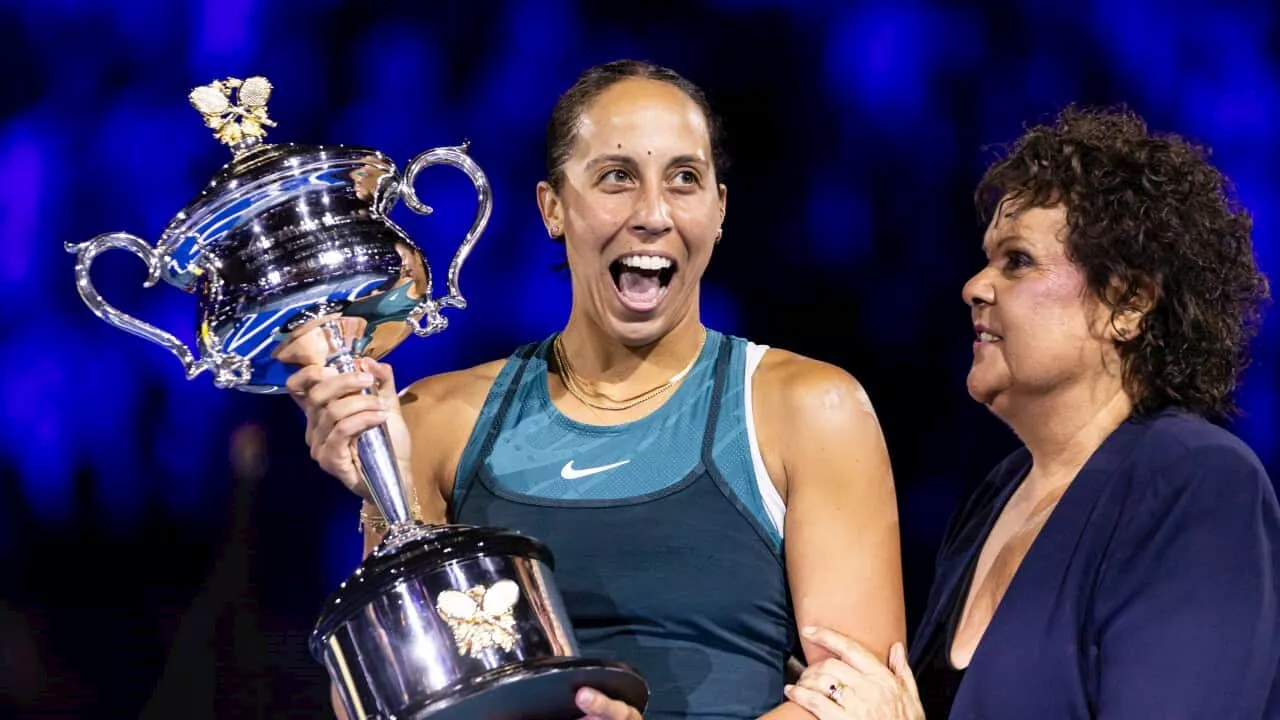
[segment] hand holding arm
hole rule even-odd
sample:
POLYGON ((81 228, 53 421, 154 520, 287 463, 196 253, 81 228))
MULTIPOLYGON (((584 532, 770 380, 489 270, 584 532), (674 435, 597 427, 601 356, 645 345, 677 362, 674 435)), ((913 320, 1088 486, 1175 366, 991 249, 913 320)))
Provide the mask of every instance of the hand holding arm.
POLYGON ((924 720, 924 713, 914 678, 908 665, 903 644, 895 643, 890 651, 887 666, 858 643, 840 634, 825 628, 813 628, 808 637, 835 655, 807 668, 796 685, 786 688, 787 697, 807 710, 820 720, 924 720))

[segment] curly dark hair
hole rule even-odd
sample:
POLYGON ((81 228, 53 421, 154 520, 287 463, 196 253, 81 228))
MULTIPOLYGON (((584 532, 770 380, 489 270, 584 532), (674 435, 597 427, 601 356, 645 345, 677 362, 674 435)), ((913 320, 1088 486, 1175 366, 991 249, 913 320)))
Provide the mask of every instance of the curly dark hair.
POLYGON ((1135 309, 1142 289, 1155 299, 1143 316, 1137 336, 1118 341, 1126 387, 1134 398, 1136 414, 1149 414, 1172 406, 1214 418, 1224 418, 1239 412, 1232 395, 1249 360, 1249 343, 1258 330, 1263 306, 1269 298, 1269 283, 1256 264, 1251 241, 1252 217, 1234 201, 1229 181, 1208 160, 1209 152, 1178 135, 1150 133, 1144 120, 1126 108, 1091 109, 1072 106, 1063 110, 1052 124, 1031 127, 1016 141, 1008 154, 987 169, 974 196, 984 220, 1005 200, 1022 207, 1066 206, 1066 256, 1083 270, 1089 290, 1110 308, 1113 323, 1118 314, 1135 309))

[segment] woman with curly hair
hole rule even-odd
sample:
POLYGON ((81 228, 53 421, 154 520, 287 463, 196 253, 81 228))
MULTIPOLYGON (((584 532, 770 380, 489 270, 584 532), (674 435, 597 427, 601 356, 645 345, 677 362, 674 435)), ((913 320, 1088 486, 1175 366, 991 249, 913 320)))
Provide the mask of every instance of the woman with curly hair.
POLYGON ((1280 511, 1273 487, 1257 457, 1241 440, 1211 421, 1226 418, 1269 285, 1254 263, 1250 217, 1230 200, 1226 181, 1201 150, 1177 136, 1152 134, 1132 112, 1066 109, 1051 126, 1034 127, 982 178, 977 195, 981 208, 994 210, 982 245, 989 261, 962 289, 976 332, 967 389, 1015 432, 1024 445, 997 466, 953 519, 939 554, 931 597, 908 662, 903 647, 894 646, 886 662, 845 637, 822 628, 806 630, 809 639, 840 657, 811 665, 787 695, 819 718, 1245 718, 1280 717, 1280 511))

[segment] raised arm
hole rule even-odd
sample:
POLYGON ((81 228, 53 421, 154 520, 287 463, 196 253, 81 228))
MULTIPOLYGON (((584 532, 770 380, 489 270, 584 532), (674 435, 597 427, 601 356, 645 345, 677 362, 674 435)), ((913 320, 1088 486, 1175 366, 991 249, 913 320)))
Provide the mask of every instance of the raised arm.
MULTIPOLYGON (((288 382, 290 392, 307 416, 306 440, 314 460, 364 500, 359 516, 363 530, 363 554, 367 556, 381 540, 387 529, 355 468, 350 447, 357 433, 386 422, 403 477, 412 486, 412 500, 426 523, 446 523, 448 497, 452 490, 454 471, 486 395, 502 363, 498 361, 470 369, 433 376, 420 380, 399 394, 391 366, 365 359, 358 363, 362 372, 342 375, 318 364, 302 368, 288 382), (365 389, 376 391, 370 395, 360 394, 365 389)), ((335 688, 331 688, 331 703, 338 719, 347 720, 335 688)), ((357 517, 353 512, 352 527, 356 527, 357 517)))
MULTIPOLYGON (((398 395, 398 407, 404 422, 409 446, 407 477, 412 485, 424 523, 447 523, 447 506, 452 490, 456 469, 489 389, 502 365, 501 360, 470 369, 431 376, 419 380, 398 395)), ((376 522, 365 526, 365 555, 378 545, 385 533, 385 527, 376 522)), ((367 499, 362 512, 376 516, 376 508, 367 499)))

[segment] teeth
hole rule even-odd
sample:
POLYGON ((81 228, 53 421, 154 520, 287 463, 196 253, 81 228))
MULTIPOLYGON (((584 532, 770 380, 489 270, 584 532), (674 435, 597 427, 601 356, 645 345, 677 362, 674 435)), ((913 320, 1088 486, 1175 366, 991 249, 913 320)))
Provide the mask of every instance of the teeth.
POLYGON ((979 332, 978 335, 978 339, 983 342, 994 342, 999 341, 1000 337, 987 332, 979 332))
POLYGON ((631 255, 620 259, 620 262, 623 266, 646 270, 657 271, 664 270, 672 266, 672 262, 668 259, 664 257, 652 255, 631 255))

